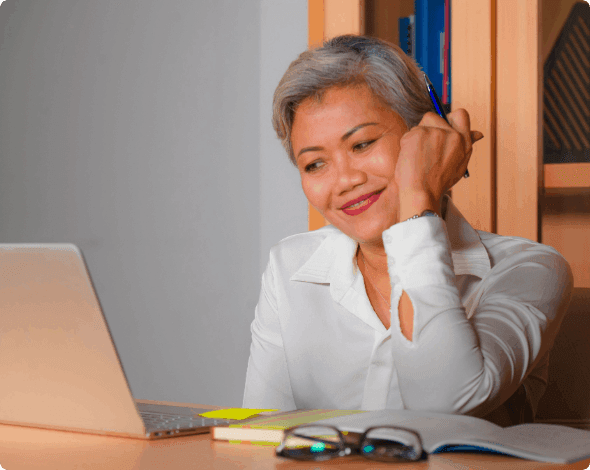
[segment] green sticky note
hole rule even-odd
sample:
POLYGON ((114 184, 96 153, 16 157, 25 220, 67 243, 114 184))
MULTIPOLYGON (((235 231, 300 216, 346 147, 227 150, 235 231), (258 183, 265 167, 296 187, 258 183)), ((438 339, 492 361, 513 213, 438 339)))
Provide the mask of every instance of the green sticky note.
POLYGON ((214 410, 200 414, 200 416, 209 418, 222 419, 243 420, 249 418, 262 412, 266 412, 279 411, 276 409, 256 409, 234 408, 230 408, 228 409, 224 409, 214 410))

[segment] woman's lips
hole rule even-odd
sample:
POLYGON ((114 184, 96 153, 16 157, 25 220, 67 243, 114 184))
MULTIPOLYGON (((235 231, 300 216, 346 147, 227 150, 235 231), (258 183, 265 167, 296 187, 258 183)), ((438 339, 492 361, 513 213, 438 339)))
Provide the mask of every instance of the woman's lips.
POLYGON ((345 205, 341 207, 341 209, 350 207, 363 201, 367 199, 371 196, 381 191, 375 191, 371 193, 368 193, 350 201, 345 205))
POLYGON ((375 203, 379 198, 382 192, 382 191, 374 194, 366 199, 362 202, 361 202, 360 206, 353 208, 345 208, 341 210, 346 214, 353 216, 361 213, 365 211, 375 203))

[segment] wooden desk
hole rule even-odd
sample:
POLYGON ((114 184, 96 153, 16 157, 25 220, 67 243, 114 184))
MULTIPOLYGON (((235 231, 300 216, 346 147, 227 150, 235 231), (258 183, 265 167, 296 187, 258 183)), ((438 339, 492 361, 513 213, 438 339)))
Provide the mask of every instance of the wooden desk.
MULTIPOLYGON (((449 453, 429 456, 428 461, 404 465, 373 462, 358 456, 338 459, 322 463, 300 462, 276 457, 274 453, 275 448, 211 441, 208 434, 150 441, 4 425, 0 425, 0 465, 6 470, 28 470, 33 469, 54 470, 82 469, 86 470, 183 469, 254 469, 258 470, 277 469, 382 469, 495 469, 586 469, 590 464, 590 459, 569 465, 546 464, 513 458, 491 455, 449 453)), ((190 405, 198 407, 203 405, 190 405)), ((217 407, 206 406, 213 409, 217 407)))

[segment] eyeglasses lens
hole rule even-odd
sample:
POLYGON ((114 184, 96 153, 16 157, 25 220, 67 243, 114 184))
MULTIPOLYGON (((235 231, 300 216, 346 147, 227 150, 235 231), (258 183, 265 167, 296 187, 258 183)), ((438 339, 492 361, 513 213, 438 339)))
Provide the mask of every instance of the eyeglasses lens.
POLYGON ((327 427, 319 426, 301 426, 286 435, 284 441, 284 455, 293 458, 309 460, 324 460, 336 456, 342 448, 343 444, 336 430, 327 427))
POLYGON ((419 440, 415 434, 400 429, 386 428, 377 428, 370 431, 361 445, 360 449, 362 454, 366 457, 374 460, 387 461, 398 461, 417 460, 421 458, 422 452, 422 448, 419 440))

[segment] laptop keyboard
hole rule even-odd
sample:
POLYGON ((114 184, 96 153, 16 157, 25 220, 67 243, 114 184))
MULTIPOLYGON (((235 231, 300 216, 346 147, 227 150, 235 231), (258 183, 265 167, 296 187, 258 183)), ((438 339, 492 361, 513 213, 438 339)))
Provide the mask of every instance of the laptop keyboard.
POLYGON ((208 418, 197 416, 182 416, 173 414, 169 414, 157 412, 141 411, 140 413, 147 428, 151 431, 155 431, 159 429, 165 430, 172 429, 183 429, 199 427, 205 427, 232 423, 232 420, 208 418))

